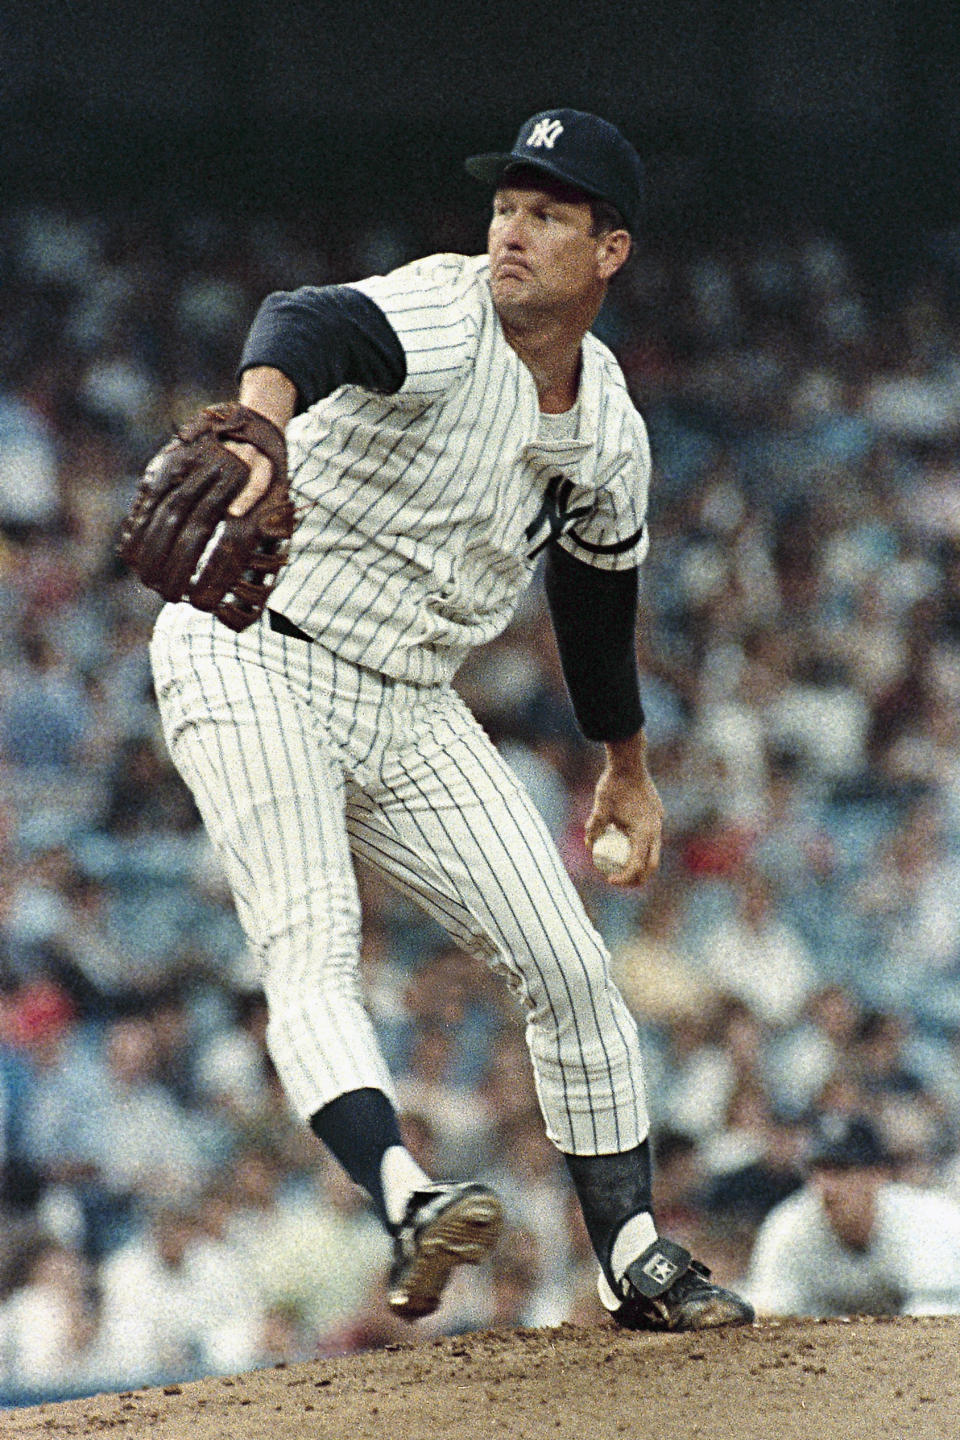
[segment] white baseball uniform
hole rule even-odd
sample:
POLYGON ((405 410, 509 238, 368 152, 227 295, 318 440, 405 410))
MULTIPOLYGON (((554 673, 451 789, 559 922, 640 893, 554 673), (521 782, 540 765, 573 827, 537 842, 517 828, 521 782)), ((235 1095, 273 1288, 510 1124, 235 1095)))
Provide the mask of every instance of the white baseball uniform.
POLYGON ((636 1027, 610 977, 606 948, 590 923, 536 809, 449 683, 467 652, 506 627, 548 541, 604 570, 635 568, 644 553, 649 454, 645 432, 612 354, 593 336, 585 337, 578 404, 563 418, 541 417, 534 380, 505 340, 492 304, 486 259, 443 254, 357 285, 383 312, 403 347, 407 377, 394 395, 346 383, 311 406, 288 425, 292 494, 300 517, 290 556, 269 604, 310 639, 275 632, 268 617, 240 635, 185 605, 165 607, 151 649, 164 733, 229 875, 243 927, 262 964, 272 1058, 291 1101, 306 1119, 341 1094, 368 1086, 394 1094, 361 994, 357 970, 360 918, 352 856, 374 867, 445 926, 459 944, 504 974, 526 1010, 528 1042, 548 1134, 561 1150, 588 1155, 628 1150, 648 1131, 636 1027))
POLYGON ((891 1181, 878 1190, 876 1224, 868 1247, 859 1251, 843 1244, 827 1221, 819 1194, 806 1186, 771 1210, 758 1232, 744 1290, 760 1313, 822 1317, 858 1314, 906 1314, 923 1315, 960 1313, 960 1208, 946 1196, 891 1181))

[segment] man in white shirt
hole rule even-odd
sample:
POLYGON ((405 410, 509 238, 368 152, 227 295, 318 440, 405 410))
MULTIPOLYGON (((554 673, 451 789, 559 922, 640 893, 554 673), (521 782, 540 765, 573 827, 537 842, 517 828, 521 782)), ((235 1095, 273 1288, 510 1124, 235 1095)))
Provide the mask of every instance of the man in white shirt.
POLYGON ((960 1314, 960 1207, 942 1193, 897 1182, 892 1176, 890 1159, 874 1126, 866 1118, 830 1115, 823 1118, 810 1151, 806 1185, 771 1211, 757 1233, 745 1289, 760 1314, 826 1317, 855 1314, 898 1315, 960 1314))

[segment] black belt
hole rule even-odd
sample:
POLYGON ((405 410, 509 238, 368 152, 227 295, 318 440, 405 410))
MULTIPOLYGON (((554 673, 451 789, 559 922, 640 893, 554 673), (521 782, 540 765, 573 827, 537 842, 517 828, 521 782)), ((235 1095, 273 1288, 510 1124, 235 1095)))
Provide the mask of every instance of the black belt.
POLYGON ((309 643, 313 643, 313 637, 302 630, 286 617, 279 613, 268 609, 268 615, 270 627, 274 632, 309 643))

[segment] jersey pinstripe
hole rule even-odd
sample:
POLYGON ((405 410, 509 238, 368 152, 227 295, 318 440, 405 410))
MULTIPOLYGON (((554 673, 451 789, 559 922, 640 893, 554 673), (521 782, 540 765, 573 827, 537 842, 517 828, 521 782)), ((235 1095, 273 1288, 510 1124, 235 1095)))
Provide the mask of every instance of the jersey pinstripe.
POLYGON ((465 950, 502 972, 526 1013, 527 1039, 547 1134, 564 1152, 601 1153, 631 1149, 648 1129, 637 1028, 610 977, 608 954, 583 907, 533 803, 452 688, 394 681, 343 660, 319 645, 278 637, 263 623, 237 636, 212 618, 181 605, 166 607, 155 630, 152 657, 166 741, 195 798, 236 897, 240 919, 260 962, 269 1006, 269 1049, 291 1103, 305 1119, 344 1092, 369 1086, 393 1095, 392 1082, 362 1000, 358 971, 360 912, 351 856, 359 857, 434 917, 465 950))
POLYGON ((578 434, 557 440, 542 436, 535 382, 503 336, 491 301, 486 258, 440 254, 356 285, 382 308, 405 349, 407 376, 398 394, 386 395, 346 385, 292 421, 288 429, 293 494, 300 516, 289 563, 275 588, 272 606, 346 659, 394 677, 433 685, 450 679, 470 650, 496 636, 507 625, 532 574, 537 553, 551 537, 591 564, 610 569, 634 567, 644 556, 649 457, 646 434, 613 355, 593 336, 584 337, 578 434))
POLYGON ((239 635, 187 605, 166 606, 156 625, 151 654, 164 734, 229 878, 241 923, 260 964, 268 1003, 270 1052, 292 1105, 306 1119, 346 1092, 370 1087, 392 1095, 392 1081, 364 1006, 359 978, 360 916, 353 860, 365 861, 442 924, 463 948, 501 972, 525 1009, 527 1042, 548 1134, 564 1152, 592 1154, 627 1151, 644 1139, 648 1128, 637 1028, 610 977, 608 951, 587 916, 536 808, 449 683, 464 656, 507 625, 544 547, 552 541, 603 570, 633 569, 646 553, 647 438, 614 357, 595 337, 585 336, 577 407, 559 420, 542 422, 533 377, 506 341, 493 307, 486 259, 441 254, 357 285, 382 309, 403 347, 407 378, 393 396, 347 384, 310 407, 287 427, 293 495, 300 516, 288 563, 273 591, 270 606, 313 640, 276 634, 268 616, 239 635))

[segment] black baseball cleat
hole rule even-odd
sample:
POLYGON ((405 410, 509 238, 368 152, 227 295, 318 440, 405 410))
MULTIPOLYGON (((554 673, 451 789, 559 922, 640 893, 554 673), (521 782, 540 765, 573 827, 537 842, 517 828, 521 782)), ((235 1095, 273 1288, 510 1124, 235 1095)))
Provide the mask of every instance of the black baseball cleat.
POLYGON ((412 1195, 394 1239, 394 1259, 390 1274, 388 1303, 393 1312, 405 1319, 412 1320, 431 1314, 437 1309, 444 1289, 454 1268, 461 1264, 480 1264, 492 1250, 501 1235, 503 1220, 501 1203, 492 1191, 479 1183, 437 1185, 412 1195))
POLYGON ((633 1330, 674 1331, 695 1331, 719 1327, 751 1324, 755 1318, 754 1308, 738 1295, 711 1282, 709 1269, 674 1242, 659 1238, 628 1267, 621 1283, 621 1295, 617 1295, 602 1273, 598 1285, 601 1300, 619 1326, 633 1330))

